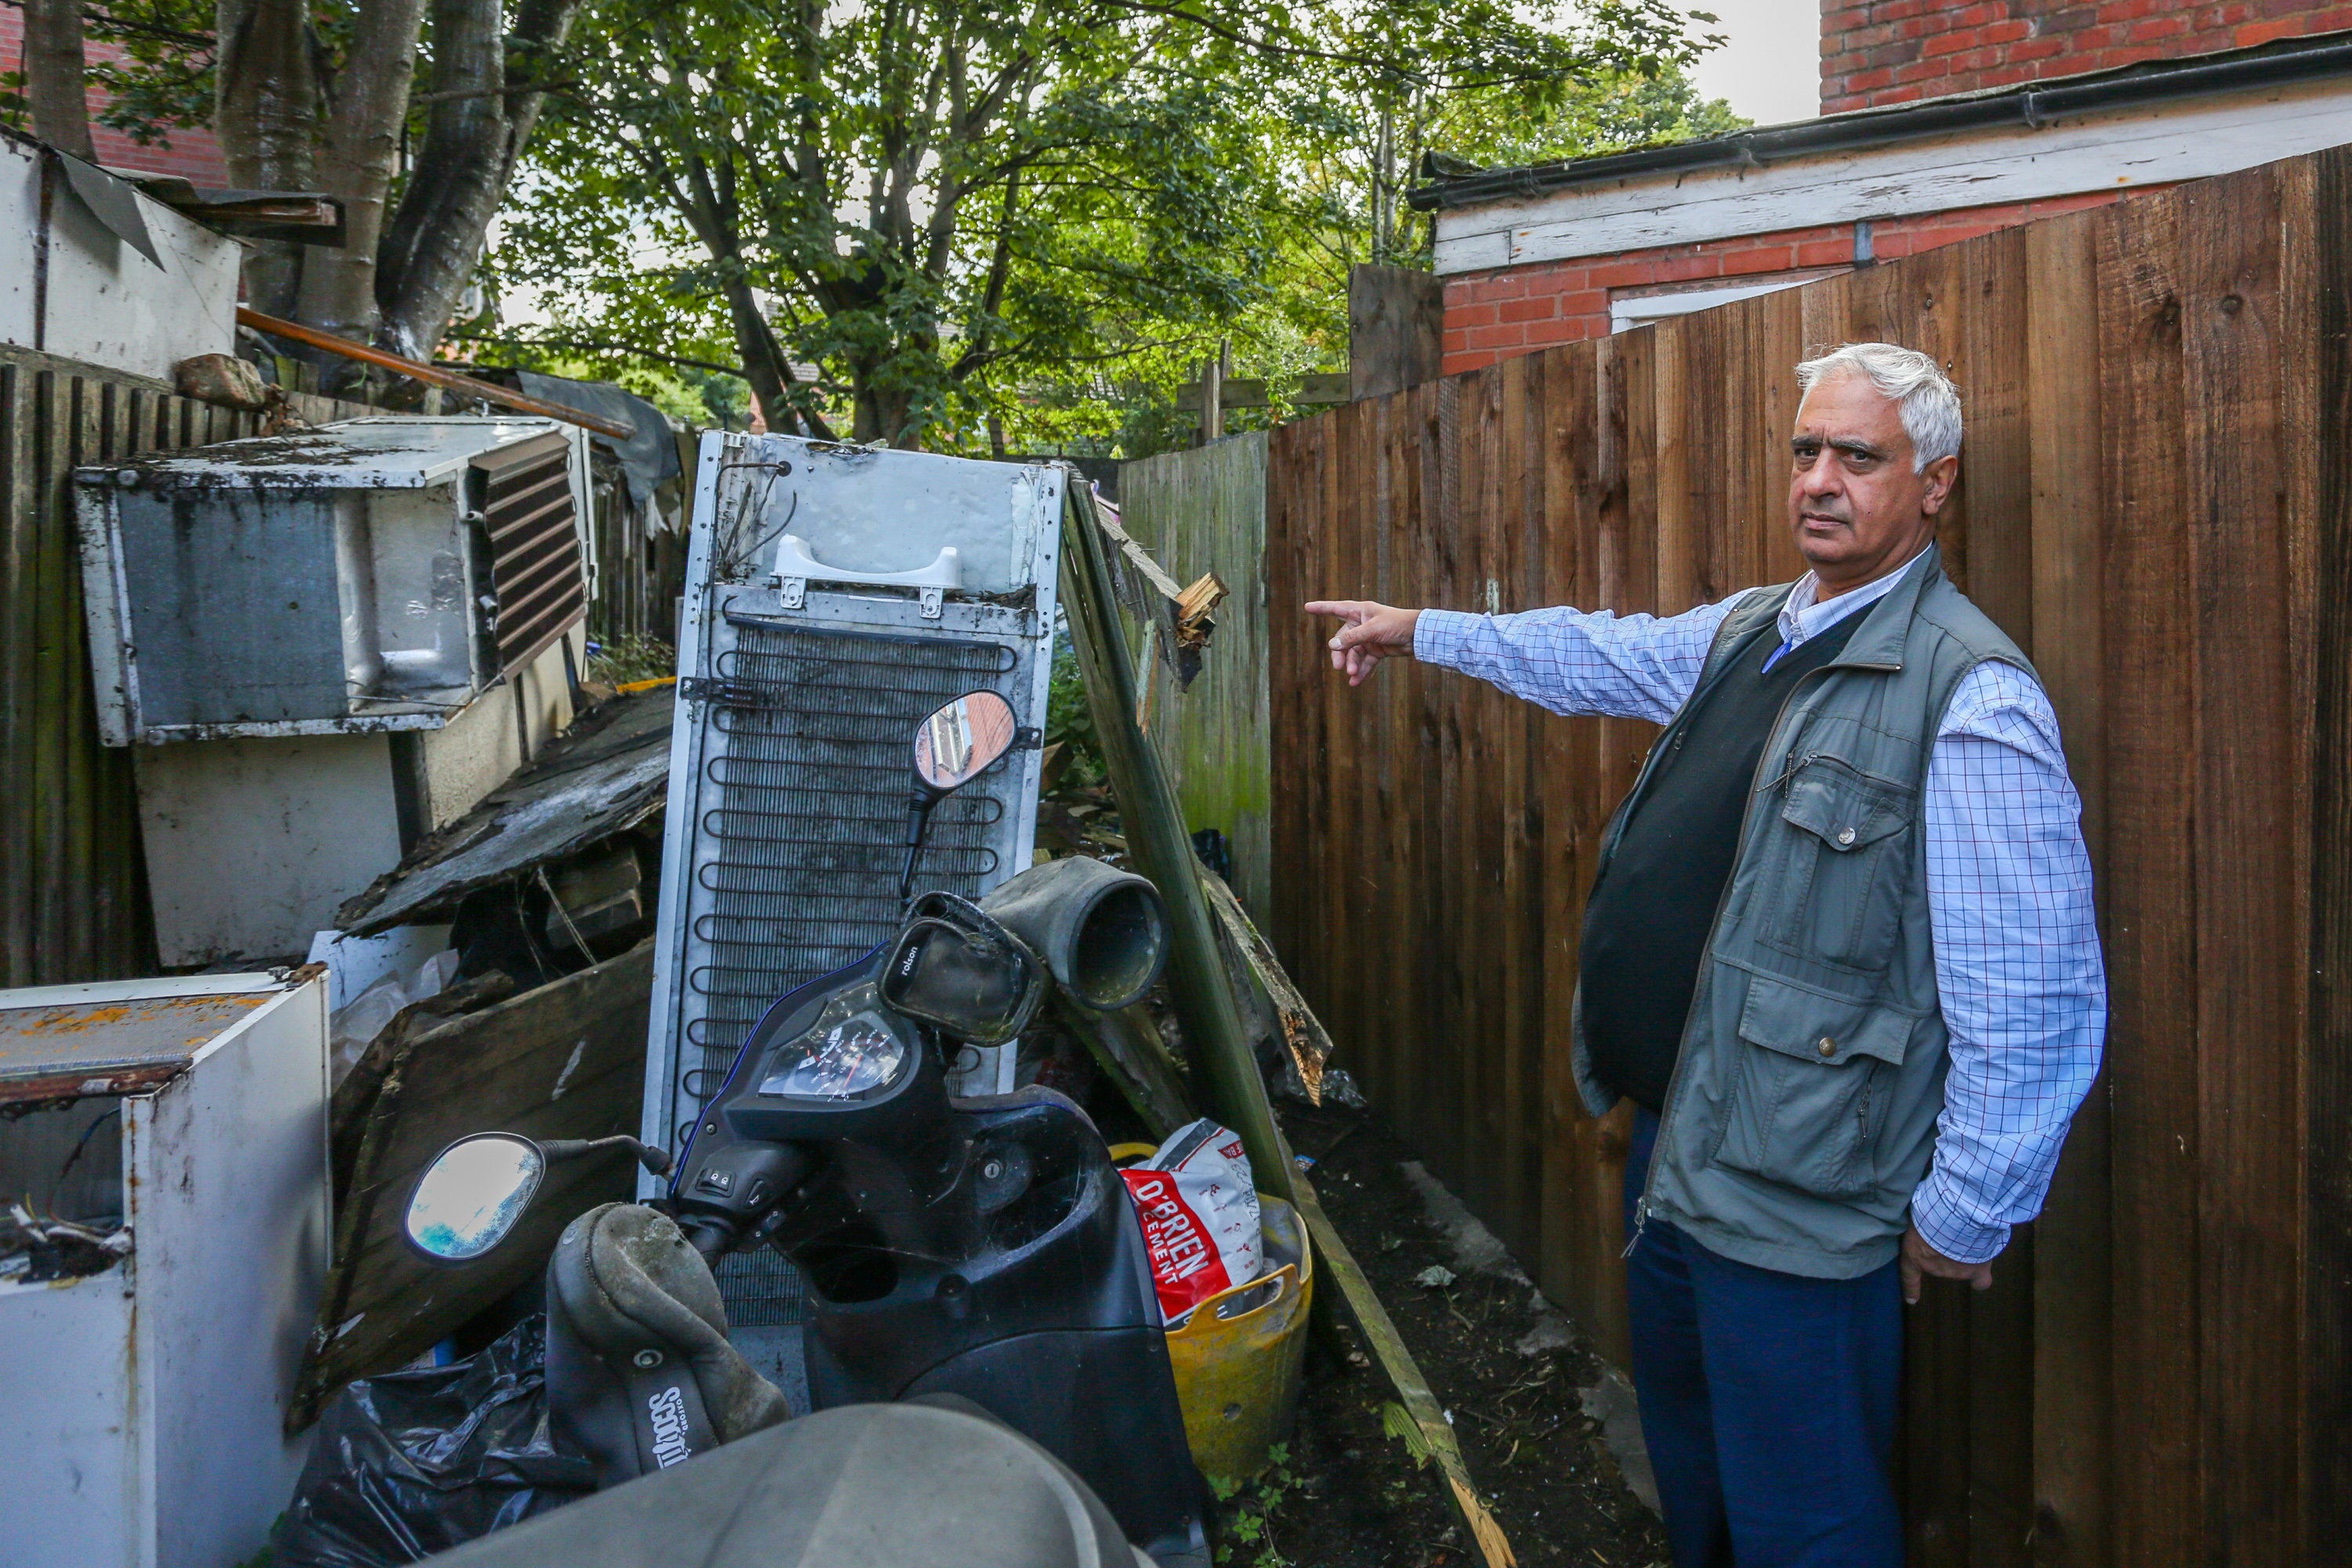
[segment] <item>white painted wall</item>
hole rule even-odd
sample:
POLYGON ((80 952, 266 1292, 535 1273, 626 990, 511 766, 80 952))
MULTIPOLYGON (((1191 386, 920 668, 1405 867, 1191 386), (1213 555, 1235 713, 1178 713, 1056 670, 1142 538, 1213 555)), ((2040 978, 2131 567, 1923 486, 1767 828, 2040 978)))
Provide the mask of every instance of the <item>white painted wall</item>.
POLYGON ((1704 242, 1813 226, 1942 212, 2196 179, 2352 142, 2352 81, 2192 100, 2169 110, 2052 121, 2037 131, 2026 127, 1910 143, 1864 153, 1786 160, 1764 166, 1644 176, 1439 213, 1434 268, 1440 275, 1704 242))
POLYGON ((199 354, 233 352, 238 275, 243 251, 236 241, 205 228, 142 194, 135 199, 164 265, 160 268, 100 225, 59 179, 48 203, 48 223, 41 224, 41 158, 33 143, 0 136, 0 342, 168 382, 178 361, 199 354), (46 309, 38 279, 44 242, 47 248, 46 309))

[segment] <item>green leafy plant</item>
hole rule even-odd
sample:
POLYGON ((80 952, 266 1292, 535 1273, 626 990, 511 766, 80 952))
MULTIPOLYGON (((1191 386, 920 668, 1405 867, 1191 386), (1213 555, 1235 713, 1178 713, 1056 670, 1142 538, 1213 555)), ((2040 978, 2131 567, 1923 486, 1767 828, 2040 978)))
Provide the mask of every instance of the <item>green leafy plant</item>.
POLYGON ((1221 1565, 1248 1564, 1248 1568, 1286 1568, 1291 1561, 1278 1549, 1273 1535, 1274 1521, 1298 1482, 1289 1467, 1286 1445, 1275 1445, 1268 1449, 1268 1465, 1257 1477, 1241 1481, 1221 1477, 1209 1477, 1211 1488, 1224 1510, 1223 1539, 1216 1550, 1215 1560, 1221 1565))
POLYGON ((672 645, 654 637, 625 635, 604 641, 587 660, 586 678, 615 686, 673 676, 677 673, 677 654, 672 645))

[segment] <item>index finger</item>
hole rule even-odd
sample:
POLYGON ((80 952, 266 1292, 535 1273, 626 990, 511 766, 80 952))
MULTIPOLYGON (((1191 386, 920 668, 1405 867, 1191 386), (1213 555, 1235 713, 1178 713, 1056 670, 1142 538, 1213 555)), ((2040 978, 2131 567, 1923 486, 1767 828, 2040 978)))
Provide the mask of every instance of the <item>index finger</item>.
POLYGON ((1334 616, 1344 618, 1360 615, 1364 607, 1364 601, 1310 601, 1302 607, 1307 615, 1334 616))

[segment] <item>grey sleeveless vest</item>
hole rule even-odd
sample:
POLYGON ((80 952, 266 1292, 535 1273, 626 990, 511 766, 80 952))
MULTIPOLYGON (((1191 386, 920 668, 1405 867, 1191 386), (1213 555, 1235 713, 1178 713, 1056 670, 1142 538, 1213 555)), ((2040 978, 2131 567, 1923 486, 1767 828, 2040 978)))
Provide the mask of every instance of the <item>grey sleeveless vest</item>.
MULTIPOLYGON (((1704 956, 1640 1212, 1679 1226, 1721 1256, 1791 1274, 1852 1279, 1883 1266, 1896 1254, 1911 1194, 1928 1169, 1942 1100, 1948 1043, 1933 964, 1921 802, 1931 748, 1953 689, 1966 671, 1989 659, 2032 668, 2016 647, 1948 580, 1933 545, 1903 583, 1870 608, 1841 655, 1793 689, 1766 743, 1740 832, 1740 849, 1704 956)), ((1698 686, 1704 689, 1744 635, 1777 616, 1790 589, 1785 585, 1750 593, 1719 628, 1698 686)), ((1684 720, 1666 728, 1602 839, 1604 869, 1628 816, 1684 720)), ((1610 1110, 1611 1097, 1594 1082, 1580 1022, 1573 1059, 1581 1097, 1596 1115, 1610 1110)))

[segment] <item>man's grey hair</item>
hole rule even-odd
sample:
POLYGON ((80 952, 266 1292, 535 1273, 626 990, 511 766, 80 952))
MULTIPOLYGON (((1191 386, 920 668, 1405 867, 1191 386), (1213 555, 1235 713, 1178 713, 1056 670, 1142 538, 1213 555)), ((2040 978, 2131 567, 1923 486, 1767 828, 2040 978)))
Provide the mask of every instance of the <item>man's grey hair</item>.
POLYGON ((1797 368, 1797 381, 1801 395, 1832 377, 1847 374, 1861 374, 1881 395, 1897 402, 1900 420, 1915 448, 1914 472, 1919 472, 1939 458, 1957 456, 1962 445, 1963 425, 1958 392, 1932 358, 1923 353, 1894 344, 1874 342, 1845 344, 1824 355, 1801 363, 1797 368))

